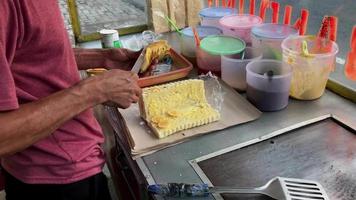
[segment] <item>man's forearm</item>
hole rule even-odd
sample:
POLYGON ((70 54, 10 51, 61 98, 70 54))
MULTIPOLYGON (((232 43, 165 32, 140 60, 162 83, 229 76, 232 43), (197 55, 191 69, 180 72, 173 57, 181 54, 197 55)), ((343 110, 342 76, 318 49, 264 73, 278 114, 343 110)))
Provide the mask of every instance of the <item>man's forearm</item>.
POLYGON ((87 84, 94 81, 93 78, 85 80, 86 84, 84 84, 84 81, 73 87, 56 93, 47 97, 31 103, 21 105, 19 109, 12 111, 0 113, 0 122, 1 126, 0 135, 0 156, 9 155, 25 149, 39 140, 48 136, 61 126, 64 123, 80 113, 93 106, 102 103, 103 99, 99 96, 91 95, 91 86, 96 84, 87 84))
POLYGON ((92 68, 105 68, 106 63, 107 51, 102 49, 89 49, 77 48, 73 48, 76 60, 78 67, 79 70, 84 70, 92 68))

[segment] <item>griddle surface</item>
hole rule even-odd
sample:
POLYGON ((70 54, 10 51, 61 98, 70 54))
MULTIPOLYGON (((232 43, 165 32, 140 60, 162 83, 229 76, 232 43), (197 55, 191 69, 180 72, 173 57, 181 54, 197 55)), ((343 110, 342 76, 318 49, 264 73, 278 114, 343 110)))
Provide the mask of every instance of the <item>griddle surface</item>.
MULTIPOLYGON (((332 119, 328 119, 323 121, 310 125, 259 143, 236 150, 198 163, 201 168, 210 180, 216 186, 254 187, 263 185, 276 176, 296 178, 303 178, 320 182, 326 190, 331 200, 356 200, 356 138, 355 131, 347 129, 332 119)), ((246 200, 253 199, 272 199, 267 197, 256 195, 225 195, 223 199, 242 199, 246 200)), ((239 134, 249 134, 247 133, 236 133, 239 134)))

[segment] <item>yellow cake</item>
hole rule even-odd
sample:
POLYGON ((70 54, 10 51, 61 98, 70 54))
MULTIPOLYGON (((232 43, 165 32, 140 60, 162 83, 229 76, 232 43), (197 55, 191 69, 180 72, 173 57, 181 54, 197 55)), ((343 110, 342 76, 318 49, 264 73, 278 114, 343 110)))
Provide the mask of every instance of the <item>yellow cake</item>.
POLYGON ((163 138, 179 131, 210 123, 220 119, 220 115, 218 111, 211 107, 207 101, 205 94, 204 84, 203 80, 192 79, 158 86, 151 87, 143 89, 143 93, 139 103, 140 105, 140 115, 148 124, 159 138, 163 138))

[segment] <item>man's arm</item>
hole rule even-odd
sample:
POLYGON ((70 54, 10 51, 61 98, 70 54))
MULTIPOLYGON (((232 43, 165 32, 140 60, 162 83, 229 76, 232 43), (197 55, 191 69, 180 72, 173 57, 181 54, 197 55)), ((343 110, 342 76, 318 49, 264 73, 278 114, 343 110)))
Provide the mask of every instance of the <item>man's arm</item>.
POLYGON ((83 70, 94 68, 118 69, 129 71, 134 64, 141 52, 135 52, 125 49, 121 48, 119 49, 115 48, 111 49, 95 49, 73 48, 76 60, 78 67, 78 69, 83 70))
POLYGON ((85 110, 98 104, 111 101, 123 108, 129 107, 131 103, 137 102, 141 91, 137 84, 138 77, 130 72, 126 72, 119 70, 113 70, 98 76, 89 78, 72 87, 31 103, 21 105, 19 109, 12 111, 4 112, 0 112, 0 122, 1 126, 0 133, 0 157, 13 154, 26 148, 38 141, 50 135, 64 123, 85 110))

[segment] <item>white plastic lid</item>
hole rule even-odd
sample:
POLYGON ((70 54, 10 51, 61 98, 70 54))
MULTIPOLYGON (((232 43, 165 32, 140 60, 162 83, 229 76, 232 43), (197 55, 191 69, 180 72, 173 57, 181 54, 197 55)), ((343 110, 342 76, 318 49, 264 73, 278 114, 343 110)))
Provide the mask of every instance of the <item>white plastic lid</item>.
POLYGON ((226 16, 220 19, 220 24, 225 27, 232 28, 250 28, 254 26, 262 23, 262 18, 259 17, 259 16, 247 14, 237 14, 239 15, 234 15, 226 16))
POLYGON ((107 29, 103 29, 99 31, 99 33, 104 35, 109 34, 114 34, 119 32, 116 30, 107 29))
MULTIPOLYGON (((210 26, 197 26, 196 29, 200 38, 204 38, 211 35, 221 35, 223 31, 218 28, 210 26)), ((182 34, 189 37, 193 37, 194 35, 194 34, 191 27, 188 27, 182 30, 182 34)))
POLYGON ((228 15, 235 14, 237 13, 237 9, 228 8, 218 7, 213 7, 211 8, 206 8, 201 10, 199 14, 201 17, 214 18, 220 18, 228 15))
POLYGON ((256 26, 252 28, 252 34, 257 37, 263 38, 276 39, 284 39, 291 35, 296 35, 298 34, 298 30, 293 27, 293 26, 281 24, 261 24, 263 25, 256 26))

